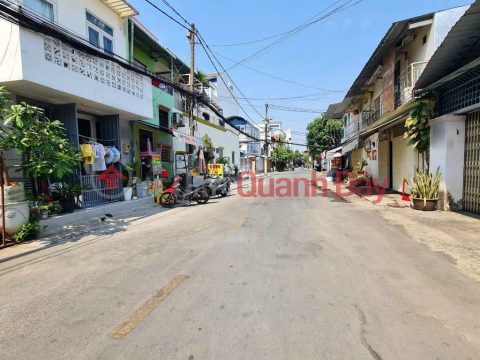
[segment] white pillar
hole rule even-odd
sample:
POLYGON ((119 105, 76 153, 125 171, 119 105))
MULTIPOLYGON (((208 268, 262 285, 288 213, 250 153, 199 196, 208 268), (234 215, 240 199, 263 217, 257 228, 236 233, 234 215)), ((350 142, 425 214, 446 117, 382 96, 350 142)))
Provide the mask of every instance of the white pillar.
POLYGON ((439 193, 439 201, 437 207, 441 210, 462 210, 463 198, 464 176, 465 129, 466 116, 452 115, 445 115, 429 121, 431 126, 430 135, 430 172, 434 174, 439 166, 441 174, 441 181, 439 193))

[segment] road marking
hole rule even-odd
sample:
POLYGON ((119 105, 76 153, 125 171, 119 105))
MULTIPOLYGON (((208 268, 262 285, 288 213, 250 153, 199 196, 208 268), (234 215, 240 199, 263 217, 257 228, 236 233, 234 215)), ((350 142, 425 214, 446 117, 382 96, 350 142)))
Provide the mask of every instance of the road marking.
POLYGON ((233 230, 231 231, 238 229, 246 220, 245 218, 240 220, 232 226, 230 230, 233 230))
POLYGON ((111 332, 108 336, 109 338, 117 340, 122 340, 134 329, 170 294, 187 279, 190 277, 186 275, 176 275, 171 281, 148 300, 141 306, 128 318, 111 332))

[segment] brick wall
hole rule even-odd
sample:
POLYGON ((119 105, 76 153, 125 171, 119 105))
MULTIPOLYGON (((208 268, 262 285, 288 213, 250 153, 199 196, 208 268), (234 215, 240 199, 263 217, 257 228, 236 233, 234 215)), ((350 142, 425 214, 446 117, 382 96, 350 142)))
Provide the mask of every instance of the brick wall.
POLYGON ((383 74, 384 83, 383 81, 384 102, 383 106, 384 110, 383 114, 386 115, 394 110, 394 80, 395 60, 395 49, 392 49, 389 53, 385 58, 383 62, 383 68, 384 76, 383 74))

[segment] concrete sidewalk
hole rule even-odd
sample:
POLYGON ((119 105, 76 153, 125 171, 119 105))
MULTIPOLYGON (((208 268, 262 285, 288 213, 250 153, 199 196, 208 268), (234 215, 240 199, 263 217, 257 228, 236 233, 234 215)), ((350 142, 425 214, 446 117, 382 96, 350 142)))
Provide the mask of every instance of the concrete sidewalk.
MULTIPOLYGON (((426 212, 415 210, 411 207, 411 202, 403 201, 401 194, 385 194, 381 202, 375 203, 378 198, 376 195, 361 197, 356 195, 346 196, 349 191, 343 183, 334 183, 328 182, 327 190, 330 195, 340 193, 344 201, 348 202, 355 206, 361 211, 374 211, 381 220, 403 227, 408 234, 415 240, 424 244, 432 251, 440 253, 466 275, 480 282, 480 216, 464 212, 450 212, 440 211, 426 212)), ((317 182, 317 187, 323 189, 321 182, 317 182)))

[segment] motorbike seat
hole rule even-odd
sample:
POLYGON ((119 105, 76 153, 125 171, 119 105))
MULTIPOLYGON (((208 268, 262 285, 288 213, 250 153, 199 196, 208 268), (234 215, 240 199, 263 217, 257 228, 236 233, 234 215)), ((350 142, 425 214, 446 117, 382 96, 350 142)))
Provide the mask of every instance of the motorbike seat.
POLYGON ((229 179, 228 178, 225 178, 221 179, 220 185, 221 184, 223 184, 229 181, 229 179))

